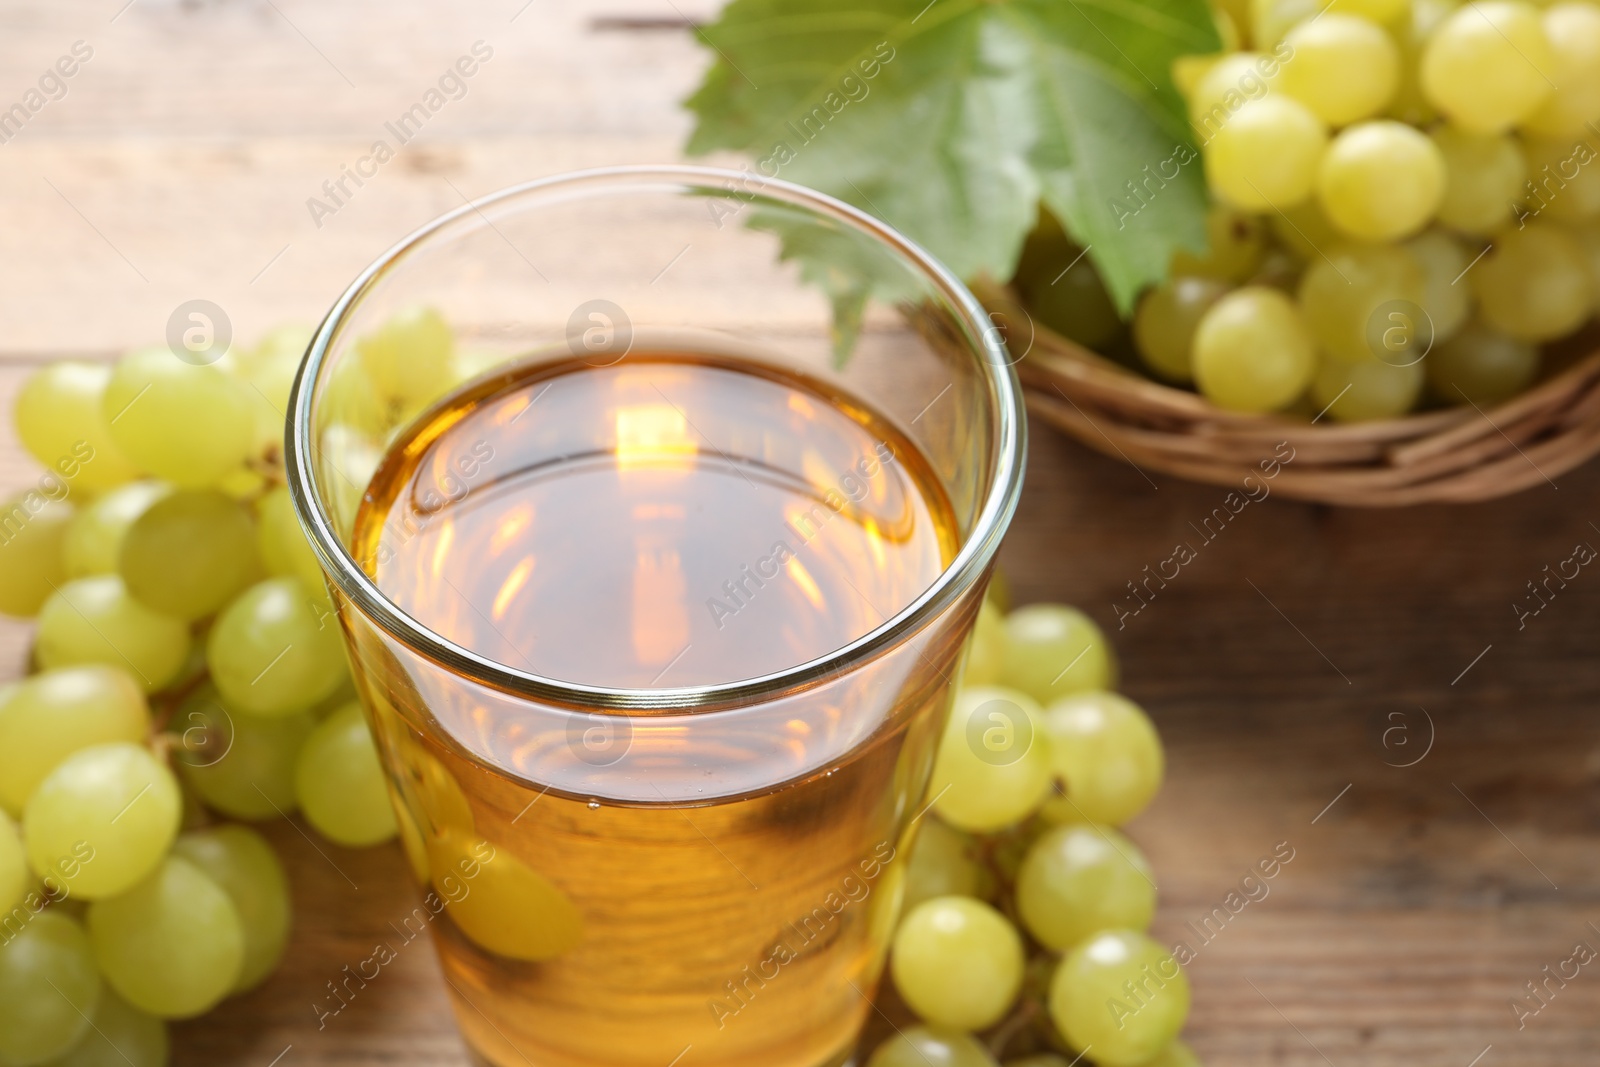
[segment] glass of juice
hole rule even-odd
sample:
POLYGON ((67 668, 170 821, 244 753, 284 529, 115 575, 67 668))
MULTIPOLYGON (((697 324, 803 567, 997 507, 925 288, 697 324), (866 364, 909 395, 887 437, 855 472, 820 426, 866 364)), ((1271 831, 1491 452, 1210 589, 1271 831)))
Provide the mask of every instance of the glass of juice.
POLYGON ((288 447, 290 488, 325 575, 384 768, 420 902, 395 928, 433 937, 461 1029, 476 1061, 503 1067, 821 1067, 846 1063, 871 1004, 899 907, 904 871, 961 655, 1022 482, 1024 427, 1020 391, 999 331, 959 281, 915 245, 867 215, 818 193, 748 173, 668 165, 594 170, 520 185, 458 208, 410 235, 359 276, 319 327, 294 391, 288 447))

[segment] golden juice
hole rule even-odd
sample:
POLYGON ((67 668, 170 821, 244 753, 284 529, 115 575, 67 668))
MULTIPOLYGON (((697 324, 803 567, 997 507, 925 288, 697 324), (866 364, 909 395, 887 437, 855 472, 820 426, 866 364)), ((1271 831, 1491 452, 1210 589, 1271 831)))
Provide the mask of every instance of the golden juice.
MULTIPOLYGON (((375 633, 354 633, 358 676, 390 774, 408 857, 425 890, 424 903, 396 931, 431 930, 467 1041, 481 1060, 505 1067, 816 1067, 844 1062, 870 1005, 900 901, 901 875, 959 651, 960 626, 937 625, 862 668, 757 704, 605 711, 452 683, 448 665, 406 667, 375 633)), ((905 435, 858 400, 819 380, 703 352, 636 352, 608 367, 576 360, 522 364, 464 388, 394 440, 356 515, 352 552, 378 587, 405 612, 460 648, 532 675, 599 689, 672 690, 763 677, 827 655, 870 633, 926 591, 960 547, 951 507, 928 463, 905 435)))

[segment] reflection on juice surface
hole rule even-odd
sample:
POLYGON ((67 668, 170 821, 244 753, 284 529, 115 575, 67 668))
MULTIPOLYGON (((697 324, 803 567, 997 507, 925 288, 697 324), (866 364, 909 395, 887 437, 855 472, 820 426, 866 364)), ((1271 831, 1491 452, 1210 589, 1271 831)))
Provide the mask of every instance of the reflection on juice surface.
MULTIPOLYGON (((463 1029, 478 1056, 494 1064, 809 1067, 842 1062, 867 1011, 898 906, 903 855, 926 782, 963 619, 945 617, 878 659, 801 691, 745 708, 617 715, 539 704, 469 682, 408 652, 349 613, 360 681, 392 779, 408 861, 431 893, 426 906, 463 1029)), ((359 513, 352 551, 390 598, 450 641, 509 666, 572 683, 637 688, 689 686, 762 676, 826 654, 873 630, 932 584, 958 547, 948 501, 912 443, 856 401, 811 381, 704 356, 634 354, 612 368, 569 364, 512 371, 470 389, 395 442, 359 513)))

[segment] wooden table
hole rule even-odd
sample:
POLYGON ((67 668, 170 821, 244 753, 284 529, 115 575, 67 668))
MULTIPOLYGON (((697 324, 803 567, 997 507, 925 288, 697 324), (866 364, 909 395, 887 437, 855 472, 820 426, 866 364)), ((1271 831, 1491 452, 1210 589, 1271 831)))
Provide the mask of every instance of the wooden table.
MULTIPOLYGON (((1192 1041, 1211 1065, 1592 1065, 1600 1056, 1600 962, 1587 966, 1519 1029, 1510 1001, 1583 942, 1600 950, 1600 577, 1584 572, 1520 629, 1513 605, 1580 541, 1600 545, 1599 468, 1504 501, 1467 508, 1360 513, 1270 500, 1249 506, 1120 633, 1112 605, 1220 502, 1222 492, 1134 471, 1039 429, 1031 446, 1028 494, 1003 556, 1018 598, 1075 601, 1111 628, 1123 661, 1126 691, 1152 711, 1169 746, 1169 784, 1132 830, 1160 873, 1159 935, 1194 947, 1192 1041), (1280 841, 1296 855, 1261 901, 1249 904, 1203 946, 1191 930, 1280 841)), ((712 14, 708 0, 497 0, 470 5, 262 0, 77 0, 0 9, 0 107, 7 107, 79 40, 94 54, 18 136, 0 146, 1 401, 39 360, 75 353, 105 359, 127 345, 159 341, 172 307, 196 296, 218 301, 246 340, 281 320, 314 320, 354 273, 400 234, 468 197, 526 178, 586 165, 677 159, 689 123, 676 105, 696 82, 704 57, 677 22, 712 14), (467 91, 338 213, 314 225, 305 203, 478 39, 495 50, 467 91)), ((174 1032, 176 1064, 463 1064, 430 951, 419 942, 323 1029, 313 1009, 343 966, 362 960, 414 902, 395 849, 343 852, 283 823, 268 830, 292 866, 297 924, 286 964, 262 989, 174 1032)), ((0 440, 0 484, 17 490, 38 476, 7 430, 0 440)), ((5 672, 21 670, 27 627, 4 625, 5 672)))

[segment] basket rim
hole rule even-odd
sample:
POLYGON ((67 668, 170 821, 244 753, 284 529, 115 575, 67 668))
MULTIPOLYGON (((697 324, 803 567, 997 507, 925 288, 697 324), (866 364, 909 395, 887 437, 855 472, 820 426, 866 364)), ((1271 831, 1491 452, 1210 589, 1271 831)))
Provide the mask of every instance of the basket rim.
POLYGON ((1034 319, 1012 288, 986 279, 972 286, 1001 328, 1026 319, 1030 333, 1016 366, 1031 413, 1106 456, 1192 481, 1236 487, 1286 443, 1294 463, 1273 468, 1273 492, 1306 501, 1355 506, 1385 506, 1485 500, 1546 483, 1600 453, 1600 329, 1592 325, 1556 350, 1556 365, 1526 390, 1489 407, 1472 402, 1420 411, 1389 419, 1343 423, 1298 415, 1230 411, 1216 406, 1196 392, 1163 382, 1082 346, 1034 319))
MULTIPOLYGON (((1469 421, 1483 410, 1472 402, 1412 412, 1393 418, 1347 423, 1308 421, 1278 412, 1243 412, 1221 408, 1197 392, 1137 371, 1070 339, 1029 315, 1025 303, 1010 285, 984 280, 970 286, 983 304, 1000 316, 1019 312, 1029 321, 1032 334, 1028 350, 1014 359, 1025 384, 1030 384, 1029 364, 1036 342, 1043 337, 1054 351, 1044 352, 1038 363, 1049 363, 1052 371, 1076 377, 1089 389, 1101 388, 1126 398, 1150 400, 1177 417, 1192 416, 1196 426, 1210 430, 1271 436, 1283 431, 1318 435, 1329 441, 1347 438, 1366 440, 1411 438, 1423 429, 1469 421)), ((1600 344, 1591 352, 1530 385, 1527 389, 1486 409, 1491 414, 1512 411, 1514 418, 1528 408, 1551 402, 1574 383, 1590 377, 1600 377, 1600 344)))

